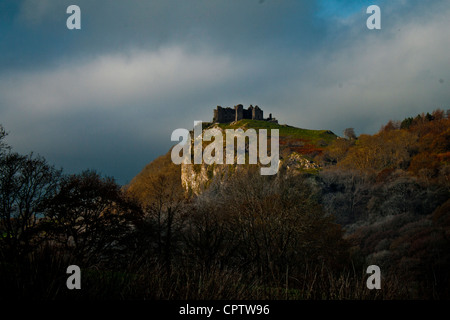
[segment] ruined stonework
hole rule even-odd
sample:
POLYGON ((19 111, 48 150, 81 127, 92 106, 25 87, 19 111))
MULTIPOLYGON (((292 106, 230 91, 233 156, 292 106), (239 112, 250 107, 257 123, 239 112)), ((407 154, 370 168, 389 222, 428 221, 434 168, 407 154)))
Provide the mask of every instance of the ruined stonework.
POLYGON ((251 104, 248 109, 244 109, 242 104, 238 104, 232 108, 228 107, 223 109, 220 105, 214 110, 213 123, 227 123, 235 121, 238 121, 242 119, 247 119, 267 121, 278 123, 278 121, 274 118, 272 118, 272 114, 269 115, 270 118, 264 119, 263 114, 263 110, 257 106, 253 107, 251 104))

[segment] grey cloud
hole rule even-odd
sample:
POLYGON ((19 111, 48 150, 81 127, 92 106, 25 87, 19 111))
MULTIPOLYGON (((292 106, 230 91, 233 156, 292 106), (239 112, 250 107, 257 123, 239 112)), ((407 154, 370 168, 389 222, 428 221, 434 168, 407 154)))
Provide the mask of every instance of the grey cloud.
MULTIPOLYGON (((383 20, 390 20, 389 27, 384 27, 378 32, 372 32, 360 27, 361 21, 360 17, 353 17, 332 33, 336 37, 330 40, 328 46, 304 62, 297 61, 298 67, 293 69, 293 74, 287 77, 286 88, 277 92, 282 102, 278 109, 285 110, 285 114, 290 121, 298 121, 293 125, 328 128, 340 135, 345 127, 355 127, 359 133, 374 133, 390 119, 399 119, 437 108, 449 108, 450 89, 442 82, 440 86, 437 80, 450 72, 450 67, 446 52, 450 51, 450 40, 445 31, 448 25, 450 6, 442 2, 429 5, 424 15, 433 19, 414 18, 421 15, 420 10, 406 13, 403 19, 397 14, 406 8, 402 5, 395 6, 398 11, 383 16, 383 20)), ((391 8, 386 4, 383 8, 391 8)), ((424 9, 421 5, 417 7, 424 9)))
POLYGON ((9 41, 1 43, 0 63, 0 121, 11 133, 8 139, 15 149, 22 152, 36 151, 69 171, 94 168, 116 177, 122 183, 130 180, 145 164, 171 147, 170 134, 176 128, 191 128, 194 120, 210 121, 215 105, 230 106, 238 103, 258 105, 284 123, 312 129, 330 129, 340 134, 345 127, 354 127, 358 133, 373 133, 390 118, 399 119, 438 107, 444 108, 449 103, 448 76, 450 68, 446 54, 450 48, 447 32, 450 7, 447 1, 378 1, 382 9, 382 30, 371 32, 365 26, 366 15, 360 12, 339 18, 317 16, 317 1, 230 1, 208 0, 174 1, 76 1, 82 10, 82 30, 75 32, 65 30, 65 9, 71 2, 63 0, 50 2, 21 1, 14 23, 2 36, 9 41))
POLYGON ((76 62, 45 71, 19 72, 13 76, 9 74, 1 78, 0 91, 5 105, 39 116, 60 111, 70 107, 76 108, 80 111, 87 111, 95 105, 108 111, 136 101, 163 101, 175 95, 181 96, 197 89, 197 87, 206 88, 248 71, 247 66, 237 65, 235 60, 232 65, 229 57, 220 54, 205 52, 190 53, 179 47, 162 48, 154 52, 142 51, 136 51, 128 54, 116 53, 98 57, 88 63, 76 62))

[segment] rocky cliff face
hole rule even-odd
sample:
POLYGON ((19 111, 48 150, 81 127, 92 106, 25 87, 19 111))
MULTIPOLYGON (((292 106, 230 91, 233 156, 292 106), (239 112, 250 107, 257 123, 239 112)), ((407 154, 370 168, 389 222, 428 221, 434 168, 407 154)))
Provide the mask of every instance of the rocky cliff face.
MULTIPOLYGON (((246 165, 211 165, 203 164, 199 165, 187 164, 181 164, 181 182, 184 189, 187 194, 198 194, 207 188, 213 181, 224 180, 228 177, 239 172, 241 170, 246 170, 246 165)), ((305 171, 317 170, 320 169, 320 165, 312 161, 301 155, 294 152, 286 159, 281 159, 280 157, 278 174, 289 175, 295 175, 305 171)))
MULTIPOLYGON (((214 181, 221 181, 226 180, 229 176, 237 173, 241 170, 246 170, 249 165, 212 164, 210 165, 204 164, 181 164, 181 183, 186 193, 190 195, 198 194, 207 188, 214 181)), ((307 171, 311 172, 316 171, 320 168, 320 165, 311 160, 309 156, 293 150, 298 149, 299 145, 303 146, 309 140, 300 138, 296 139, 295 137, 283 135, 283 130, 280 130, 280 143, 282 139, 283 141, 280 146, 280 157, 278 163, 278 175, 295 175, 301 172, 307 171)), ((232 128, 236 129, 240 128, 244 130, 248 129, 247 123, 243 123, 239 126, 239 122, 232 128)), ((224 135, 225 126, 214 125, 213 127, 221 131, 224 135)), ((320 146, 324 144, 323 140, 320 140, 320 146)), ((246 155, 248 155, 248 146, 246 146, 246 155)), ((326 130, 326 134, 334 134, 326 130)), ((193 150, 193 141, 190 149, 193 150)), ((212 127, 206 127, 203 132, 207 129, 212 127)))
POLYGON ((232 167, 227 165, 209 165, 203 164, 199 165, 185 164, 181 164, 181 182, 184 189, 186 193, 191 194, 199 194, 212 183, 215 179, 222 179, 231 174, 232 174, 232 167))
MULTIPOLYGON (((224 124, 204 124, 204 130, 215 127, 220 130, 225 137, 225 129, 243 129, 244 131, 251 128, 258 132, 258 129, 279 129, 279 149, 278 176, 282 176, 288 174, 297 174, 301 172, 316 172, 321 167, 313 161, 315 155, 320 154, 325 147, 338 137, 331 132, 326 130, 310 130, 297 128, 285 125, 281 125, 265 121, 249 120, 241 120, 241 121, 224 124)), ((241 165, 217 164, 182 164, 179 166, 174 165, 171 160, 171 150, 168 153, 156 159, 147 165, 133 180, 127 187, 135 194, 139 194, 145 198, 147 186, 152 176, 163 174, 170 172, 179 178, 182 186, 186 193, 192 195, 198 194, 210 186, 213 181, 224 181, 232 175, 237 174, 242 170, 247 170, 252 166, 259 166, 245 164, 241 165)), ((204 142, 203 147, 209 146, 210 142, 204 142)), ((248 155, 248 146, 245 153, 248 155)))

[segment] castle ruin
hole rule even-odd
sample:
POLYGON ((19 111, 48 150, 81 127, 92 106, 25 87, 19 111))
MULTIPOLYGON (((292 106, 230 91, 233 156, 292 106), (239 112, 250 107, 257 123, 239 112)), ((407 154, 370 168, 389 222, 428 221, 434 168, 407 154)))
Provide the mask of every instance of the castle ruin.
POLYGON ((275 118, 272 118, 272 114, 269 115, 269 118, 264 119, 263 114, 263 110, 257 106, 253 107, 251 104, 248 109, 244 109, 242 104, 238 104, 232 108, 228 107, 223 109, 220 105, 214 111, 213 122, 218 123, 226 123, 236 121, 243 119, 249 119, 256 120, 269 121, 279 123, 275 118))

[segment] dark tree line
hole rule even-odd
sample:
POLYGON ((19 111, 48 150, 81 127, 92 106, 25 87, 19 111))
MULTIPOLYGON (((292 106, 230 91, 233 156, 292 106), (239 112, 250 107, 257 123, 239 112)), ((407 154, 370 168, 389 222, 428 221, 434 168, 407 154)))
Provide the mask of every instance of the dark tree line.
POLYGON ((40 288, 37 284, 46 279, 50 288, 56 277, 61 277, 69 264, 76 264, 82 267, 117 266, 125 263, 129 248, 135 246, 134 231, 134 224, 140 217, 141 208, 126 196, 121 187, 110 178, 105 178, 92 171, 86 171, 79 174, 65 174, 51 165, 42 157, 33 154, 21 155, 13 151, 5 142, 6 132, 0 126, 0 278, 3 289, 0 296, 5 297, 24 297, 29 295, 33 298, 38 298, 45 286, 40 288), (58 266, 57 270, 51 269, 58 266))
POLYGON ((314 195, 302 179, 276 179, 261 176, 254 170, 244 171, 225 184, 212 184, 207 192, 196 198, 187 198, 180 182, 180 168, 164 158, 154 161, 153 172, 144 178, 139 186, 119 187, 112 178, 103 177, 92 171, 68 175, 53 167, 43 158, 32 154, 25 156, 14 153, 4 142, 3 133, 0 164, 0 270, 1 298, 51 298, 231 298, 310 297, 321 296, 322 286, 327 286, 348 263, 348 245, 342 238, 341 228, 330 217, 325 216, 314 195), (65 287, 66 267, 74 263, 81 267, 83 288, 80 292, 70 291, 65 287), (324 273, 321 281, 315 281, 315 272, 324 273))
POLYGON ((386 130, 376 136, 361 136, 356 139, 340 139, 326 150, 323 160, 329 166, 318 174, 261 176, 255 167, 237 171, 224 184, 214 180, 200 196, 188 196, 182 188, 180 167, 171 162, 169 153, 155 160, 129 186, 121 187, 112 179, 91 171, 66 175, 39 156, 16 154, 5 142, 6 132, 0 126, 0 289, 0 298, 56 299, 60 298, 113 299, 337 299, 447 297, 448 270, 448 178, 447 166, 439 162, 436 176, 424 171, 410 170, 412 160, 423 151, 446 155, 446 127, 420 125, 420 133, 427 139, 428 130, 433 130, 431 142, 437 147, 432 150, 415 135, 415 131, 386 130), (383 291, 365 290, 365 267, 373 262, 383 267, 383 291), (82 268, 82 290, 69 291, 66 287, 66 267, 72 263, 82 268), (414 267, 415 273, 404 273, 408 266, 414 267), (435 285, 432 279, 440 279, 442 286, 435 285))

